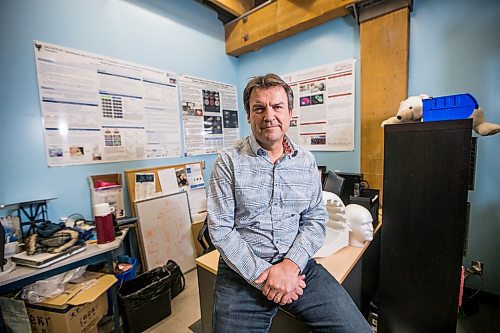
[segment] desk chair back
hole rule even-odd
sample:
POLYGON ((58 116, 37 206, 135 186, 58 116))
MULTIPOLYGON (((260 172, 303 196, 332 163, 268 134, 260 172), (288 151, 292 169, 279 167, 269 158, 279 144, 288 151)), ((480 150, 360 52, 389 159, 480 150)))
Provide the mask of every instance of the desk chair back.
POLYGON ((203 249, 203 254, 205 254, 215 250, 215 247, 211 241, 208 229, 207 218, 205 218, 204 222, 201 228, 198 233, 197 238, 197 239, 199 243, 203 249))

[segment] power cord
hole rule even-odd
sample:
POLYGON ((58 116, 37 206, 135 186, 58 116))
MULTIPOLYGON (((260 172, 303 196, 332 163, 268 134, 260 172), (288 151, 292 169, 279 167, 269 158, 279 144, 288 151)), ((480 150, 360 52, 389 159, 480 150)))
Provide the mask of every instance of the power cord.
POLYGON ((474 310, 474 298, 481 292, 483 285, 484 279, 482 267, 473 265, 464 270, 463 296, 462 300, 462 304, 459 310, 458 316, 461 318, 465 318, 474 314, 477 310, 477 304, 474 310), (477 276, 480 278, 479 285, 477 288, 466 286, 466 282, 472 276, 477 276), (470 291, 470 294, 466 293, 466 289, 470 291))

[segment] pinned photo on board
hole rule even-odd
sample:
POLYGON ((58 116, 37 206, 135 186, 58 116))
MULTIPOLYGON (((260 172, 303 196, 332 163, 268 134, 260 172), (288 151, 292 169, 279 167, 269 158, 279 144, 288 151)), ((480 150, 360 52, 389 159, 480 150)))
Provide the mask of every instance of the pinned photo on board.
POLYGON ((48 149, 49 157, 53 158, 54 157, 63 157, 63 152, 62 148, 58 147, 54 148, 50 148, 48 149))
POLYGON ((76 157, 85 155, 84 154, 84 147, 78 146, 70 146, 69 150, 71 158, 72 157, 76 157))
POLYGON ((312 93, 324 91, 326 90, 326 86, 324 82, 314 82, 310 83, 304 83, 299 85, 299 91, 302 93, 312 93))
POLYGON ((177 169, 175 170, 177 182, 179 187, 185 186, 189 184, 187 177, 186 172, 184 168, 180 168, 182 169, 177 169))
POLYGON ((309 92, 310 88, 310 83, 304 83, 306 84, 301 84, 299 85, 299 89, 301 93, 304 92, 309 92))
POLYGON ((220 96, 219 92, 212 91, 206 90, 202 90, 203 96, 203 101, 204 111, 207 112, 215 112, 220 113, 220 96))
POLYGON ((92 160, 94 161, 98 161, 102 160, 102 155, 100 151, 99 152, 99 147, 98 145, 94 145, 92 155, 92 160))
POLYGON ((316 82, 311 84, 310 91, 312 93, 317 92, 324 91, 326 90, 326 86, 324 82, 316 82))
POLYGON ((311 96, 311 104, 315 105, 319 104, 323 104, 324 103, 324 99, 322 94, 319 94, 311 96))
POLYGON ((200 108, 196 108, 196 103, 192 102, 182 102, 182 106, 183 114, 190 116, 202 116, 203 114, 202 110, 200 108))
POLYGON ((311 145, 325 145, 326 143, 326 135, 316 135, 311 137, 311 145))
POLYGON ((205 134, 222 134, 222 121, 220 116, 205 116, 204 119, 204 130, 205 134))
POLYGON ((311 97, 309 96, 305 96, 300 98, 300 105, 303 106, 309 106, 311 103, 311 97))
POLYGON ((238 116, 237 111, 231 110, 223 110, 224 126, 224 128, 238 128, 238 116))

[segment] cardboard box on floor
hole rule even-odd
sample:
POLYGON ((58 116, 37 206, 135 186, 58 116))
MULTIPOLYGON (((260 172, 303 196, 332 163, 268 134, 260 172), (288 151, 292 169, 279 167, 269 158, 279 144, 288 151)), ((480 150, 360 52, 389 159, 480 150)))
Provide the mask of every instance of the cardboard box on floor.
POLYGON ((117 281, 115 275, 91 272, 87 272, 75 283, 66 283, 64 292, 59 296, 46 300, 42 303, 36 304, 26 304, 28 314, 31 327, 33 333, 52 332, 70 332, 89 333, 94 331, 98 323, 106 313, 108 308, 107 297, 106 291, 117 281))

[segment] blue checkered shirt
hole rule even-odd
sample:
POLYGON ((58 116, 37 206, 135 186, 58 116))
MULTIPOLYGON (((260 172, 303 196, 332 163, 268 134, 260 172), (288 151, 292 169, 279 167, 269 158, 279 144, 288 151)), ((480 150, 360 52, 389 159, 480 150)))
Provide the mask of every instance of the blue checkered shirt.
POLYGON ((254 135, 240 140, 231 148, 225 150, 218 156, 211 176, 208 194, 208 225, 211 239, 227 264, 257 289, 263 287, 254 283, 261 273, 275 263, 285 258, 292 260, 302 271, 308 261, 323 244, 325 236, 325 226, 328 216, 323 203, 321 185, 314 156, 309 152, 295 145, 285 136, 284 146, 292 148, 275 164, 270 161, 266 151, 256 142, 254 135))

